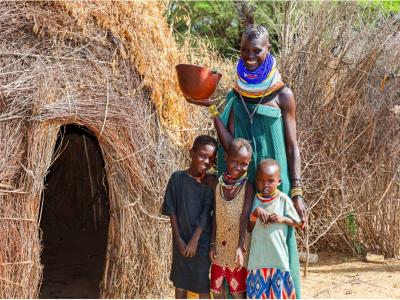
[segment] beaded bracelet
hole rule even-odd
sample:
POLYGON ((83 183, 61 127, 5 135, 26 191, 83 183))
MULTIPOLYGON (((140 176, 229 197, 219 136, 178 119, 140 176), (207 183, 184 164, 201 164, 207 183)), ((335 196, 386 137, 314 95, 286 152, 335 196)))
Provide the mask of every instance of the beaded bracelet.
POLYGON ((213 118, 214 118, 220 115, 215 104, 214 104, 210 106, 209 105, 208 109, 213 118))
POLYGON ((291 196, 292 198, 296 196, 303 196, 303 191, 301 187, 295 187, 291 189, 291 196))
POLYGON ((256 222, 257 218, 254 213, 251 213, 250 217, 250 221, 252 222, 256 222))

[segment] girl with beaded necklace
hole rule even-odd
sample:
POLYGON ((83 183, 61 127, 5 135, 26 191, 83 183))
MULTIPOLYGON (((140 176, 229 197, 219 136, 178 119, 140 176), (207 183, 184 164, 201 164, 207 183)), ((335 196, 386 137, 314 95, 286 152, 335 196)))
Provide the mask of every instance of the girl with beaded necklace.
POLYGON ((247 179, 247 169, 251 160, 252 154, 252 149, 249 143, 243 139, 234 139, 230 145, 228 151, 225 155, 226 167, 225 172, 221 175, 215 188, 213 224, 210 248, 211 270, 211 288, 214 298, 226 298, 229 294, 234 298, 246 298, 246 285, 245 285, 247 273, 245 266, 247 262, 247 255, 244 257, 248 243, 246 243, 246 230, 254 196, 254 189, 247 179))

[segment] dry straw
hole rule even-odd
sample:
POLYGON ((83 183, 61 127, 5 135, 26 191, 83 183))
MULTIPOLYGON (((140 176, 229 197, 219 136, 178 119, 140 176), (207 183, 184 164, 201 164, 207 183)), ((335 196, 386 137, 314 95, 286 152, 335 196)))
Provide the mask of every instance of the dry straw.
POLYGON ((184 53, 177 48, 162 14, 165 8, 163 2, 8 2, 2 4, 0 19, 0 205, 0 234, 2 241, 0 252, 0 298, 24 298, 37 297, 41 281, 42 267, 40 262, 41 238, 39 226, 44 179, 52 160, 55 143, 60 126, 71 123, 87 126, 98 139, 105 162, 109 189, 110 219, 106 262, 100 296, 117 298, 154 296, 161 297, 169 286, 168 277, 170 263, 171 243, 168 219, 160 217, 160 206, 166 183, 171 173, 185 164, 187 152, 179 146, 189 144, 198 131, 189 129, 207 127, 202 111, 189 106, 181 97, 175 78, 174 64, 188 61, 184 53))
POLYGON ((358 254, 371 251, 390 256, 399 255, 400 249, 399 223, 400 203, 398 173, 400 141, 399 131, 400 127, 399 116, 395 114, 393 108, 399 104, 400 81, 398 73, 400 69, 400 21, 398 17, 383 17, 376 11, 363 10, 357 3, 345 3, 337 4, 324 2, 315 8, 315 3, 288 2, 285 6, 279 30, 283 42, 280 63, 282 72, 298 100, 298 133, 302 157, 303 176, 310 216, 307 234, 301 237, 301 244, 306 247, 319 248, 322 236, 326 245, 342 250, 350 249, 358 254), (300 10, 304 14, 295 14, 300 10))

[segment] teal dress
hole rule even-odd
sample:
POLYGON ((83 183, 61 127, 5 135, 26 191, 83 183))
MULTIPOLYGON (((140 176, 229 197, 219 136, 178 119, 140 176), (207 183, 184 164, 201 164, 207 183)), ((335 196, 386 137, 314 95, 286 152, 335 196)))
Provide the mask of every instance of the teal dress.
MULTIPOLYGON (((279 188, 283 193, 290 195, 290 186, 289 171, 286 154, 284 127, 283 121, 280 109, 268 106, 245 103, 247 111, 240 98, 231 90, 227 95, 225 108, 221 116, 222 122, 227 126, 229 116, 231 109, 234 109, 234 138, 243 138, 249 141, 253 149, 253 156, 248 171, 248 177, 250 182, 255 183, 255 179, 256 169, 259 162, 264 159, 269 158, 275 159, 280 164, 282 183, 279 188), (249 114, 252 114, 252 122, 249 114)), ((301 298, 300 277, 300 267, 294 227, 289 227, 286 240, 289 254, 289 264, 290 270, 294 283, 297 297, 301 298)), ((219 146, 218 157, 218 171, 221 175, 226 168, 223 156, 223 148, 219 146)))

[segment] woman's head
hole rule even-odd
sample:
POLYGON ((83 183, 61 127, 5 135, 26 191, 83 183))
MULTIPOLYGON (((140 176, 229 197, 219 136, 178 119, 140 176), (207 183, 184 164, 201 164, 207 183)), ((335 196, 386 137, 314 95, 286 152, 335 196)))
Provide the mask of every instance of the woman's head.
POLYGON ((249 24, 245 29, 242 35, 241 42, 240 55, 245 65, 248 70, 252 71, 258 68, 264 61, 268 55, 270 46, 269 41, 269 35, 267 30, 263 25, 259 25, 249 24))
POLYGON ((275 192, 281 182, 280 175, 280 169, 279 165, 275 160, 271 159, 265 159, 260 162, 257 168, 256 179, 256 187, 257 191, 265 196, 269 195, 275 192))
POLYGON ((228 151, 225 156, 226 166, 228 172, 230 176, 236 179, 242 177, 247 171, 252 155, 252 148, 249 142, 241 138, 237 138, 232 141, 229 146, 228 151))
POLYGON ((191 161, 191 168, 199 174, 201 175, 203 174, 214 165, 216 156, 217 146, 217 141, 213 137, 205 135, 201 135, 196 138, 190 151, 191 161))

